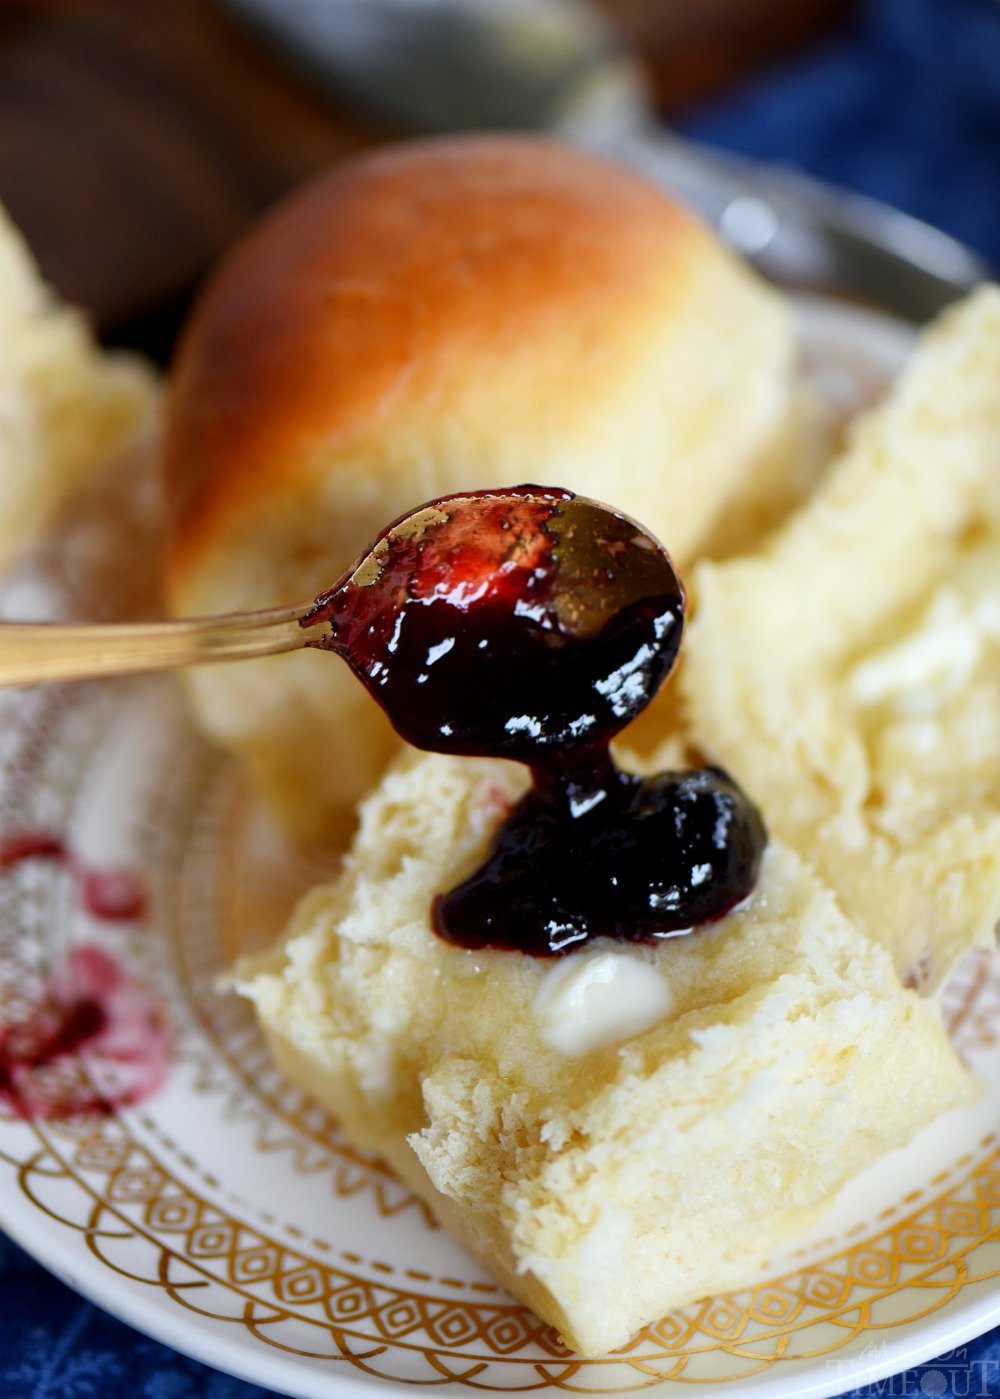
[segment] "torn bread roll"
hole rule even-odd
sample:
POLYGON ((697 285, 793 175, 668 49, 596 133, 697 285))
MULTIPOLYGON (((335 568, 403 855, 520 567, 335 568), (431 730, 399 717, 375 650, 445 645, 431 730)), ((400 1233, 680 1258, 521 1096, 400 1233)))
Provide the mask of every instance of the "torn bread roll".
POLYGON ((544 959, 505 950, 466 951, 431 932, 431 901, 480 862, 509 806, 524 792, 525 774, 513 764, 433 755, 404 755, 363 805, 360 828, 341 878, 306 895, 293 915, 284 944, 241 969, 241 991, 251 998, 275 1059, 290 1079, 337 1117, 352 1144, 382 1156, 450 1231, 513 1293, 554 1326, 571 1349, 593 1355, 625 1344, 640 1327, 679 1305, 757 1282, 765 1261, 790 1245, 852 1176, 914 1135, 940 1112, 974 1101, 978 1090, 948 1042, 938 1005, 900 986, 887 951, 859 934, 800 858, 774 842, 752 896, 718 922, 650 946, 602 939, 562 958, 544 959))
POLYGON ((22 237, 0 208, 0 567, 40 536, 61 506, 127 445, 152 418, 155 396, 152 374, 136 356, 100 351, 81 312, 60 302, 42 280, 22 237))
MULTIPOLYGON (((662 537, 681 567, 735 521, 750 533, 780 511, 795 491, 802 457, 793 449, 802 410, 789 308, 697 222, 645 180, 613 165, 541 138, 500 136, 430 141, 389 149, 336 168, 287 200, 226 260, 204 294, 178 352, 169 395, 164 472, 171 513, 169 590, 175 614, 202 614, 304 601, 330 585, 383 524, 424 500, 451 491, 532 481, 570 487, 631 512, 662 537)), ((304 833, 330 826, 377 777, 396 743, 386 722, 345 669, 326 657, 306 654, 200 672, 191 682, 197 712, 206 731, 242 756, 255 780, 290 826, 304 833)))
POLYGON ((729 767, 761 806, 770 831, 807 857, 860 929, 892 951, 900 976, 925 990, 939 985, 968 948, 993 946, 1000 910, 1000 287, 984 286, 946 313, 925 335, 886 401, 854 422, 847 447, 814 493, 763 547, 736 559, 698 565, 689 576, 695 602, 679 683, 693 740, 710 759, 729 767))

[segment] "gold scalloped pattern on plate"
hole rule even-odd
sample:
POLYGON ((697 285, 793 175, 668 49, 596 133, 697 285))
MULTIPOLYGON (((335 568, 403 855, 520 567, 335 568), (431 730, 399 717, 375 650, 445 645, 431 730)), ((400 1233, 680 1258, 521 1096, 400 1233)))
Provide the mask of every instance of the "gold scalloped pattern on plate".
MULTIPOLYGON (((204 1317, 240 1325, 257 1341, 303 1357, 329 1357, 398 1383, 445 1381, 486 1389, 560 1388, 622 1392, 669 1380, 699 1383, 747 1378, 778 1362, 829 1356, 863 1335, 933 1314, 962 1292, 1000 1278, 1000 1147, 996 1133, 979 1138, 943 1172, 869 1222, 860 1222, 805 1263, 750 1289, 683 1308, 649 1327, 618 1355, 589 1361, 569 1355, 552 1332, 490 1283, 414 1268, 417 1257, 372 1258, 338 1244, 333 1209, 328 1237, 280 1220, 257 1202, 237 1202, 218 1173, 199 1160, 198 1144, 160 1123, 156 1101, 140 1112, 73 1122, 9 1122, 0 1127, 3 1160, 14 1170, 22 1199, 48 1219, 78 1232, 92 1258, 130 1285, 158 1288, 171 1303, 204 1317)), ((246 806, 233 777, 189 730, 170 682, 135 682, 119 688, 48 692, 18 713, 18 742, 7 741, 4 826, 51 824, 71 831, 100 799, 99 778, 127 738, 125 713, 155 715, 171 762, 156 764, 146 801, 137 793, 126 836, 158 889, 157 933, 138 931, 127 939, 127 959, 177 1004, 178 1070, 188 1067, 188 1091, 209 1103, 218 1120, 249 1123, 254 1152, 277 1157, 287 1182, 312 1174, 329 1178, 331 1198, 366 1206, 390 1221, 406 1211, 411 1198, 379 1164, 348 1148, 335 1127, 282 1082, 264 1055, 252 1015, 216 983, 232 952, 225 920, 235 881, 259 909, 258 886, 272 874, 244 868, 246 806)), ((71 922, 58 870, 29 867, 3 882, 8 914, 0 940, 6 1015, 26 1006, 57 953, 58 932, 71 922)), ((995 1048, 1000 1017, 1000 957, 979 956, 950 988, 945 1011, 957 1045, 974 1060, 995 1048)), ((276 907, 320 873, 315 863, 289 876, 276 907)))
MULTIPOLYGON (((814 1390, 816 1364, 837 1366, 881 1337, 904 1336, 913 1322, 997 1296, 1000 1273, 1000 1148, 994 1122, 945 1148, 934 1168, 909 1178, 900 1199, 891 1194, 774 1268, 760 1285, 683 1308, 649 1327, 620 1354, 587 1361, 567 1353, 550 1330, 509 1298, 432 1227, 423 1209, 380 1163, 353 1149, 332 1122, 283 1081, 268 1059, 249 1009, 218 984, 236 952, 270 939, 298 891, 336 868, 329 851, 291 859, 259 821, 233 775, 191 730, 172 683, 138 680, 118 687, 81 686, 0 696, 0 830, 31 827, 63 831, 146 868, 153 886, 153 916, 148 926, 113 934, 117 951, 171 1009, 177 1049, 168 1088, 137 1111, 74 1121, 25 1122, 0 1115, 1 1210, 7 1226, 114 1309, 134 1297, 150 1299, 173 1343, 222 1365, 221 1340, 237 1336, 254 1378, 268 1357, 289 1358, 270 1383, 315 1391, 348 1370, 401 1385, 504 1391, 630 1392, 673 1383, 712 1385, 799 1374, 814 1390)), ((156 608, 151 569, 159 527, 148 474, 134 461, 94 489, 42 547, 5 581, 3 600, 28 601, 34 615, 110 617, 156 608)), ((65 875, 50 865, 26 864, 0 878, 0 1018, 20 1018, 74 938, 95 936, 73 908, 65 875)), ((826 306, 813 311, 804 331, 807 362, 832 419, 870 395, 905 350, 901 331, 826 306), (823 373, 852 388, 849 403, 827 393, 823 373)), ((945 1016, 960 1051, 1000 1079, 1000 956, 972 958, 946 993, 945 1016)), ((101 1065, 70 1062, 60 1081, 101 1076, 101 1065)), ((846 1368, 838 1389, 858 1381, 846 1368)))

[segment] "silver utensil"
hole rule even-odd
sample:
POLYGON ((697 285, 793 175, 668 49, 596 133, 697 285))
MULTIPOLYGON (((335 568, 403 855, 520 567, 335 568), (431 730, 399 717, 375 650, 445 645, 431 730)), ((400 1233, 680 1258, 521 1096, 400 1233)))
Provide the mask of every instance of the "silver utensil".
POLYGON ((402 133, 506 128, 549 131, 581 142, 631 165, 678 195, 718 229, 723 238, 767 275, 786 285, 812 287, 860 299, 920 323, 990 274, 989 266, 956 239, 879 201, 851 194, 787 168, 727 155, 677 137, 657 120, 640 64, 610 20, 588 0, 224 0, 230 9, 252 25, 316 82, 402 133))

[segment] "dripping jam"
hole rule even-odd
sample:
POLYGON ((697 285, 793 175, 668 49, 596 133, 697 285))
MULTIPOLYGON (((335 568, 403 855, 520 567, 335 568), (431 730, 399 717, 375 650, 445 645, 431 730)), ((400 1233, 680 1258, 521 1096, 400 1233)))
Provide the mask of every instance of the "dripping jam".
POLYGON ((721 918, 753 890, 767 837, 759 813, 729 776, 715 767, 639 778, 617 768, 610 741, 649 703, 675 663, 683 626, 685 592, 664 548, 627 517, 563 490, 526 486, 443 498, 386 530, 359 566, 316 602, 301 624, 318 630, 312 645, 342 654, 407 742, 431 751, 517 760, 530 766, 534 785, 502 823, 483 865, 460 885, 436 898, 430 915, 437 935, 461 947, 515 949, 537 956, 561 955, 599 937, 648 944, 721 918))

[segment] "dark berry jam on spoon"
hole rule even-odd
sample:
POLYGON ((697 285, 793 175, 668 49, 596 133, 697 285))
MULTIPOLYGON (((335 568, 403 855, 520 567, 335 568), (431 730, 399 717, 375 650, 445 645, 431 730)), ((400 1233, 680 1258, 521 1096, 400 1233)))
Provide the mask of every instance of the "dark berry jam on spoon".
POLYGON ((407 742, 432 751, 513 759, 531 766, 535 784, 503 824, 484 863, 468 880, 435 900, 432 919, 439 935, 463 947, 515 948, 539 956, 557 956, 600 936, 645 943, 676 935, 724 915, 753 890, 766 837, 760 815, 732 780, 716 769, 639 778, 616 768, 608 743, 653 697, 676 658, 683 625, 684 591, 664 548, 637 524, 605 506, 562 490, 528 486, 442 498, 389 527, 348 574, 304 615, 303 628, 323 628, 308 644, 342 654, 407 742))
MULTIPOLYGON (((535 785, 502 826, 486 861, 467 881, 434 901, 434 926, 441 936, 464 947, 517 948, 538 956, 558 955, 599 936, 649 943, 721 917, 753 890, 766 837, 760 816, 733 781, 715 768, 643 779, 619 771, 610 754, 609 741, 649 703, 671 668, 681 641, 684 589, 663 547, 638 525, 610 508, 560 489, 526 486, 444 497, 404 516, 383 532, 352 569, 312 604, 213 618, 104 626, 0 623, 0 685, 126 674, 314 647, 343 655, 406 741, 431 751, 512 759, 530 765, 535 785)), ((107 917, 135 917, 140 904, 119 881, 90 891, 107 917)), ((32 853, 51 858, 58 852, 47 846, 32 853)))

